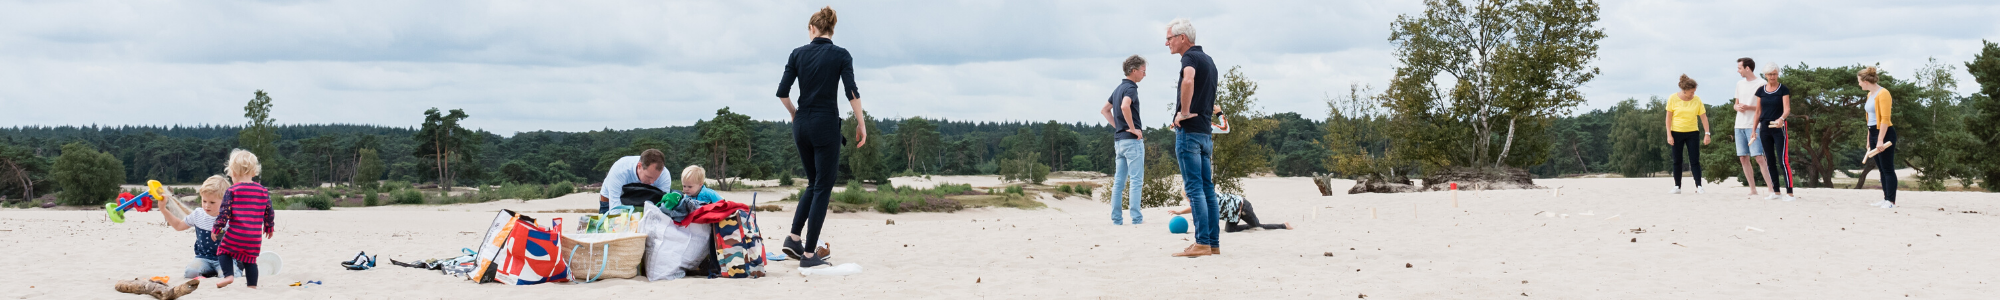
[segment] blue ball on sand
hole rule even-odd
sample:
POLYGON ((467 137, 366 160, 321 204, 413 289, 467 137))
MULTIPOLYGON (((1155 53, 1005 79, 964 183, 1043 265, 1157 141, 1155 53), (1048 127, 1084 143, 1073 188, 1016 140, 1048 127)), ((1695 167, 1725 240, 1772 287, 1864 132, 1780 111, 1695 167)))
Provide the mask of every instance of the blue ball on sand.
POLYGON ((1170 221, 1168 225, 1170 232, 1176 234, 1184 234, 1188 233, 1189 224, 1187 219, 1182 216, 1174 216, 1170 221))

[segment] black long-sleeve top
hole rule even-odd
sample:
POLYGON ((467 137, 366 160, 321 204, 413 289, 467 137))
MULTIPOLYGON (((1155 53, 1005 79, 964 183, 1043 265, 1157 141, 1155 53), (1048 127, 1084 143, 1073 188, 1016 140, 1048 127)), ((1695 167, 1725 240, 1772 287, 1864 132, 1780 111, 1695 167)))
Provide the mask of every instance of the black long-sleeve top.
POLYGON ((795 80, 802 87, 797 109, 799 114, 818 114, 837 115, 837 87, 844 84, 848 100, 859 98, 854 76, 852 57, 846 49, 835 45, 827 38, 815 38, 808 44, 794 49, 787 62, 776 97, 787 98, 791 95, 791 87, 795 80))
POLYGON ((787 62, 777 96, 783 98, 790 96, 790 89, 795 79, 801 87, 801 93, 797 100, 798 106, 793 121, 794 138, 812 145, 834 145, 845 144, 845 139, 839 131, 842 127, 837 105, 837 87, 843 83, 849 100, 860 98, 855 82, 852 57, 846 49, 835 45, 827 38, 815 38, 808 44, 794 49, 787 62))

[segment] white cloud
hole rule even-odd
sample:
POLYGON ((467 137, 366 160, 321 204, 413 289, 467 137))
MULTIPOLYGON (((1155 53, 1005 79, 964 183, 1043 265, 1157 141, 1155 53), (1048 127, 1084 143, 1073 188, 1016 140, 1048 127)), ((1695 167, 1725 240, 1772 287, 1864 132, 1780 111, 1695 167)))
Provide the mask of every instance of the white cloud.
MULTIPOLYGON (((354 123, 410 126, 427 107, 465 108, 471 125, 505 134, 517 131, 616 129, 691 124, 725 106, 758 119, 781 120, 783 111, 773 96, 785 54, 805 42, 804 21, 821 4, 798 1, 416 1, 138 2, 133 1, 0 2, 0 56, 0 126, 34 125, 242 123, 240 108, 255 89, 269 90, 277 101, 275 116, 283 123, 354 123)), ((966 120, 1045 120, 1102 122, 1096 111, 1119 79, 1118 62, 1135 53, 1151 60, 1152 73, 1140 91, 1149 111, 1161 112, 1171 101, 1178 58, 1162 47, 1163 25, 1176 16, 1193 18, 1202 43, 1223 68, 1237 65, 1262 87, 1258 95, 1266 112, 1294 111, 1310 117, 1324 114, 1323 96, 1344 92, 1350 82, 1381 86, 1395 66, 1387 36, 1389 23, 1399 15, 1421 13, 1419 1, 941 1, 833 2, 842 17, 835 40, 855 53, 865 106, 878 118, 922 116, 966 120)), ((1596 108, 1620 99, 1670 93, 1673 78, 1684 72, 1713 85, 1735 79, 1730 62, 1749 55, 1764 63, 1839 65, 1880 62, 1895 74, 1908 74, 1932 55, 1955 65, 1971 58, 1979 39, 2000 31, 1986 16, 2000 15, 2000 5, 1969 1, 1890 2, 1884 1, 1605 1, 1602 76, 1584 89, 1596 108)), ((1722 89, 1703 89, 1709 99, 1727 98, 1722 89)), ((1961 90, 1971 90, 1970 76, 1961 74, 1961 90)))

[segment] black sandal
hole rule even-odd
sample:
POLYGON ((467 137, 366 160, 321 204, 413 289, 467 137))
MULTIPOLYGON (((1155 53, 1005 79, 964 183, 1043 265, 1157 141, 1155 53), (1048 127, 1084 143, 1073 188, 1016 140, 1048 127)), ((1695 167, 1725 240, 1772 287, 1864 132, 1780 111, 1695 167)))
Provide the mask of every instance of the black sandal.
POLYGON ((341 265, 348 270, 368 270, 376 265, 375 257, 369 256, 363 251, 356 256, 353 260, 341 262, 341 265))

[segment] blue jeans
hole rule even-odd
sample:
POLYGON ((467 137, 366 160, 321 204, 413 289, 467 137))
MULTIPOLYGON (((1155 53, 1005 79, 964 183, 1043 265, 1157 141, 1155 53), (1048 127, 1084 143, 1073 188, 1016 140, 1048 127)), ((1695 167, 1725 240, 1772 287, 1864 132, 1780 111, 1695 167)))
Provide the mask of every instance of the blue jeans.
POLYGON ((1141 211, 1141 189, 1144 180, 1145 148, 1143 141, 1136 139, 1127 139, 1115 141, 1115 173, 1113 179, 1113 187, 1110 192, 1111 218, 1115 224, 1122 225, 1123 216, 1121 208, 1129 201, 1129 209, 1134 224, 1143 224, 1143 218, 1141 211))
POLYGON ((1176 132, 1176 156, 1187 194, 1192 215, 1196 243, 1215 247, 1219 246, 1218 203, 1219 196, 1214 189, 1212 163, 1214 145, 1210 134, 1176 132))
POLYGON ((219 277, 221 266, 220 262, 215 260, 200 258, 195 258, 186 268, 184 272, 184 278, 198 278, 196 277, 206 278, 219 277))

